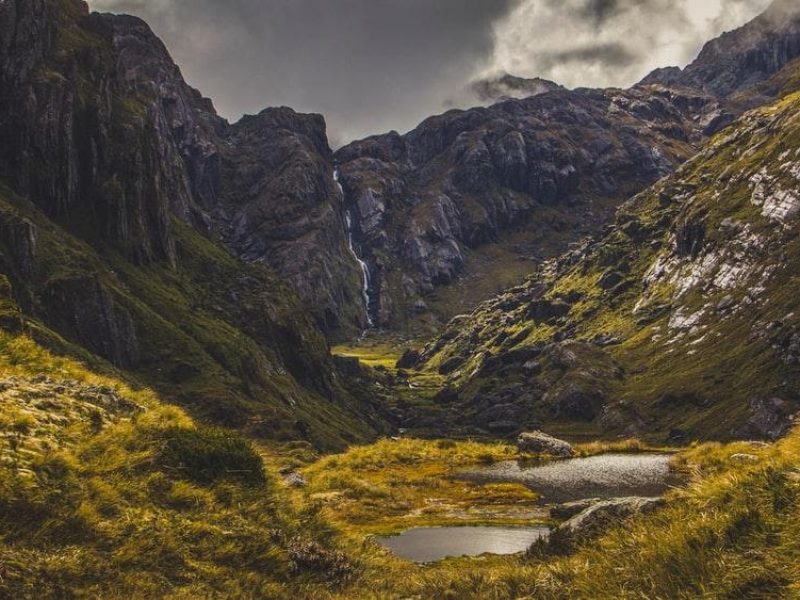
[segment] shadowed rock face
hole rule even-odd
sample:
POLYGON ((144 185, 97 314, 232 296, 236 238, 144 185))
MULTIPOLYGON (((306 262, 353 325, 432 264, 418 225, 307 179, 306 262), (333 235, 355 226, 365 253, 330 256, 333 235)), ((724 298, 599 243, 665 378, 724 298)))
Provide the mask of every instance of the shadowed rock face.
MULTIPOLYGON (((747 90, 769 78, 800 53, 800 19, 789 10, 791 2, 778 2, 761 18, 708 44, 695 63, 685 69, 660 69, 630 90, 566 90, 553 87, 532 98, 505 101, 490 107, 450 112, 427 120, 404 137, 394 132, 352 143, 336 153, 349 203, 359 220, 360 239, 373 275, 373 289, 379 325, 396 327, 436 298, 438 290, 470 271, 469 257, 480 256, 495 243, 504 244, 521 231, 536 232, 535 241, 525 247, 514 247, 512 252, 522 260, 545 259, 563 252, 568 244, 602 229, 620 203, 672 171, 699 148, 705 138, 728 125, 745 109, 775 96, 776 88, 748 96, 747 90)), ((465 295, 476 294, 469 286, 463 286, 465 295)))
MULTIPOLYGON (((668 173, 690 155, 702 137, 695 127, 693 110, 683 110, 671 91, 555 91, 523 100, 512 100, 487 108, 451 112, 429 119, 405 137, 394 133, 357 142, 336 152, 348 203, 358 217, 360 235, 373 275, 380 324, 387 326, 401 324, 415 304, 434 293, 437 287, 453 282, 463 271, 467 253, 527 227, 544 227, 536 258, 547 258, 587 232, 596 231, 606 224, 617 203, 668 173), (563 239, 559 230, 570 232, 563 239)), ((718 110, 718 104, 710 97, 699 95, 685 99, 686 106, 699 111, 718 110)))
POLYGON ((51 217, 91 230, 94 237, 118 248, 137 264, 165 260, 175 265, 176 253, 172 219, 178 218, 208 236, 224 241, 233 253, 247 261, 265 263, 293 284, 320 326, 336 336, 360 331, 368 322, 360 291, 360 270, 347 250, 339 193, 335 185, 324 120, 319 115, 300 115, 289 109, 271 109, 232 125, 216 115, 212 103, 187 84, 162 43, 142 20, 124 15, 90 14, 84 3, 35 0, 6 2, 0 8, 0 136, 0 175, 19 194, 29 197, 51 217))
POLYGON ((348 253, 323 119, 277 108, 232 126, 216 115, 212 103, 186 84, 165 48, 143 21, 127 16, 92 14, 79 0, 10 0, 0 3, 0 273, 14 296, 10 321, 29 328, 48 345, 91 361, 103 360, 127 370, 168 398, 193 408, 198 415, 266 437, 305 438, 321 446, 337 446, 371 435, 370 420, 341 387, 325 340, 316 326, 354 331, 365 318, 357 266, 348 253))
POLYGON ((325 121, 321 116, 299 114, 288 108, 266 109, 257 116, 248 116, 226 130, 222 152, 219 200, 212 213, 215 230, 236 255, 249 262, 262 262, 273 268, 291 282, 317 319, 320 326, 329 333, 362 331, 367 325, 366 313, 360 293, 360 271, 348 250, 342 211, 342 199, 333 179, 331 151, 327 142, 325 121))

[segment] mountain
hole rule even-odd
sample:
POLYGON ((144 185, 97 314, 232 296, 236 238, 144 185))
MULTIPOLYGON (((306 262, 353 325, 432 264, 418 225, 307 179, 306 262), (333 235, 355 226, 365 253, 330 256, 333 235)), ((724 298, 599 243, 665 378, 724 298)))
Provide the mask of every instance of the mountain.
POLYGON ((344 389, 319 327, 343 325, 332 314, 364 320, 358 265, 348 256, 344 225, 333 207, 339 202, 321 118, 275 109, 230 125, 215 115, 211 102, 187 85, 162 44, 142 21, 131 17, 91 13, 77 0, 15 0, 0 5, 0 271, 9 282, 15 304, 22 310, 22 328, 53 349, 81 356, 111 373, 121 369, 135 381, 149 385, 206 419, 247 429, 257 436, 310 440, 320 446, 334 447, 373 435, 382 422, 375 412, 344 389))
POLYGON ((684 69, 670 67, 656 70, 643 80, 643 84, 659 84, 684 86, 703 90, 720 97, 730 96, 754 86, 770 78, 800 53, 800 7, 792 0, 775 0, 764 13, 737 30, 726 33, 705 45, 697 59, 684 69))
POLYGON ((542 426, 575 434, 646 435, 671 443, 704 438, 775 439, 788 431, 800 406, 800 309, 795 292, 800 266, 800 201, 800 61, 794 61, 775 77, 783 85, 778 103, 746 113, 738 122, 714 136, 702 151, 670 176, 624 204, 604 234, 592 237, 558 259, 546 263, 528 281, 452 321, 441 336, 424 349, 420 365, 447 375, 449 387, 443 398, 455 424, 509 434, 521 428, 542 426))
POLYGON ((487 105, 514 98, 521 99, 564 88, 557 83, 540 78, 522 78, 506 73, 497 75, 484 77, 471 82, 465 89, 457 101, 451 101, 451 106, 464 106, 487 105))
MULTIPOLYGON (((789 2, 781 2, 748 25, 707 45, 695 63, 683 71, 676 69, 658 71, 630 90, 553 89, 529 98, 505 100, 486 108, 453 111, 428 119, 406 136, 393 132, 353 143, 336 152, 347 205, 356 219, 356 242, 371 273, 370 308, 380 326, 402 328, 416 323, 415 315, 431 313, 443 319, 473 308, 476 302, 520 281, 539 262, 558 255, 583 236, 597 232, 610 222, 618 205, 672 171, 701 148, 706 139, 748 109, 774 98, 777 91, 764 86, 767 80, 800 53, 800 19, 789 2)), ((485 84, 491 96, 498 87, 485 84)), ((526 80, 508 78, 515 85, 526 80)))

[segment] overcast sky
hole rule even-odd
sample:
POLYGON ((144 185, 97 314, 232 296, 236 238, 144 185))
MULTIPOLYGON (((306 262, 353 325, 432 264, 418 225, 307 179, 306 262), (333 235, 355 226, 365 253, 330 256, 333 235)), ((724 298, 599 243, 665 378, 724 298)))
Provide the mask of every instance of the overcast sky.
POLYGON ((164 41, 189 82, 213 99, 220 114, 233 120, 268 106, 286 105, 305 112, 319 112, 326 116, 332 145, 392 129, 407 131, 428 115, 442 111, 454 98, 464 99, 463 90, 471 80, 491 73, 508 72, 521 76, 540 76, 570 87, 630 86, 657 66, 686 65, 697 53, 705 41, 742 24, 761 12, 771 0, 225 0, 88 0, 94 10, 131 13, 144 18, 164 41))

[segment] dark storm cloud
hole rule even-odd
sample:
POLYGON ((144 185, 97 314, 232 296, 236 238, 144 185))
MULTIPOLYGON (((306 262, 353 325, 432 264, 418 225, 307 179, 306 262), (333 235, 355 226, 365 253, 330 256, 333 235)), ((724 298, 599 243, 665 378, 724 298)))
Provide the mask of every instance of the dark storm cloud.
POLYGON ((324 113, 333 145, 389 129, 408 130, 424 118, 443 109, 454 97, 462 105, 479 103, 476 96, 464 92, 470 80, 502 72, 549 78, 568 86, 630 85, 654 67, 689 62, 705 41, 748 20, 762 10, 770 0, 225 0, 89 0, 93 9, 132 13, 144 18, 163 39, 190 82, 214 100, 220 113, 232 119, 268 106, 287 105, 301 111, 324 113))
POLYGON ((634 63, 637 59, 637 55, 632 52, 622 44, 613 42, 596 44, 557 52, 544 52, 539 55, 537 62, 537 68, 547 70, 557 66, 564 66, 574 62, 584 65, 591 64, 600 64, 607 67, 622 66, 627 66, 634 63))
POLYGON ((612 15, 617 8, 618 4, 618 0, 589 0, 586 4, 582 11, 583 16, 589 18, 594 21, 595 26, 601 26, 604 21, 612 15))
POLYGON ((439 108, 452 90, 461 86, 472 77, 477 66, 492 52, 492 22, 508 13, 515 0, 232 0, 93 0, 93 9, 133 13, 146 19, 166 43, 191 83, 213 98, 220 112, 232 118, 271 105, 289 105, 298 110, 320 112, 326 116, 333 137, 342 140, 381 131, 388 127, 409 128, 439 108))
POLYGON ((705 42, 750 20, 766 8, 771 0, 521 0, 508 16, 494 23, 495 45, 487 72, 492 73, 506 71, 522 76, 540 76, 568 86, 629 86, 657 67, 675 65, 683 66, 695 57, 705 42))

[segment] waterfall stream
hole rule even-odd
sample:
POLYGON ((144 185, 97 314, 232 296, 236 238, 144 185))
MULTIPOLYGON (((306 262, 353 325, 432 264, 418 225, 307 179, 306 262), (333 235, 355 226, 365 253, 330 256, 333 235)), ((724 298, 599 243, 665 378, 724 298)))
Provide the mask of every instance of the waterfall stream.
MULTIPOLYGON (((350 210, 346 209, 344 214, 348 244, 349 250, 361 269, 362 275, 362 293, 365 305, 368 325, 371 329, 374 325, 370 310, 370 297, 369 292, 371 281, 371 277, 368 265, 357 253, 354 238, 354 231, 353 216, 350 210)), ((334 172, 334 179, 338 188, 343 204, 345 196, 343 188, 339 180, 339 172, 337 168, 334 172)))

